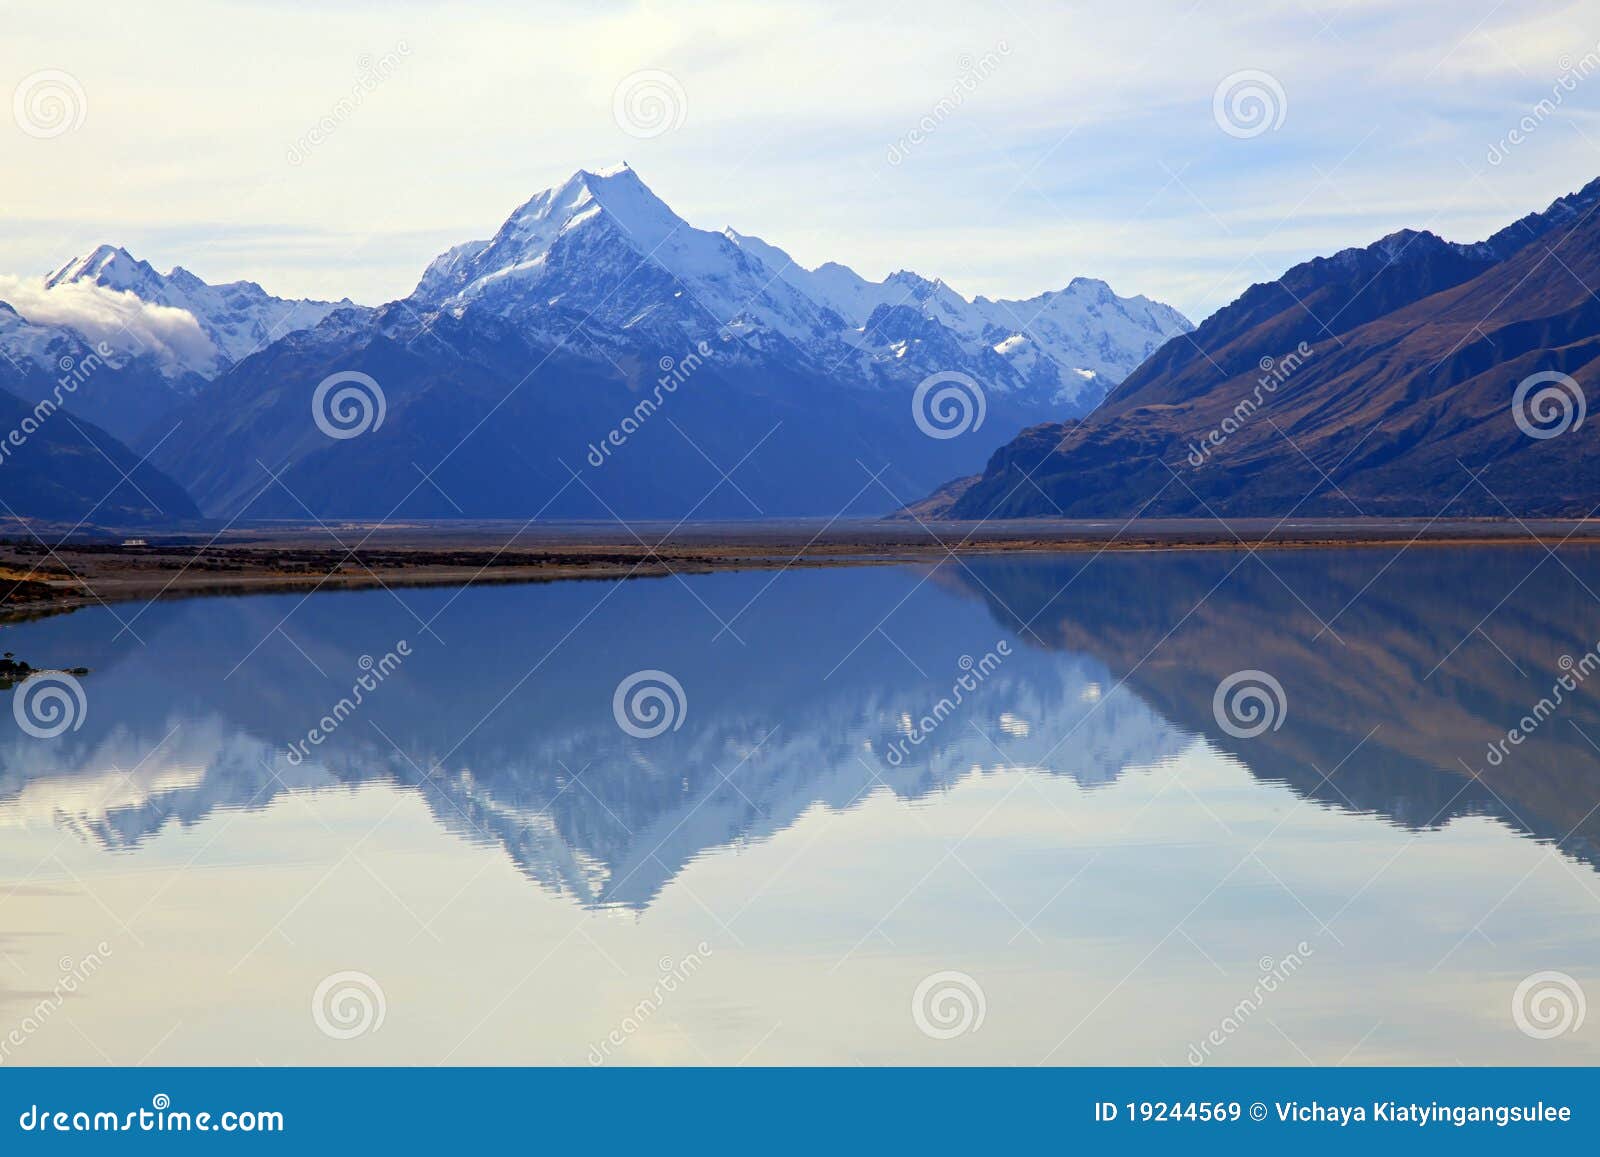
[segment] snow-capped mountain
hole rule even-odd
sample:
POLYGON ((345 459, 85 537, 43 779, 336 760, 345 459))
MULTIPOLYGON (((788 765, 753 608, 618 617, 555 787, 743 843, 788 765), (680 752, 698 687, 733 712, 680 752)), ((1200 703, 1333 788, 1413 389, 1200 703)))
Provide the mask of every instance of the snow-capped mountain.
POLYGON ((1063 289, 1020 300, 976 298, 969 301, 944 283, 902 269, 879 282, 871 282, 846 266, 831 261, 808 271, 781 249, 760 239, 728 229, 724 234, 737 245, 754 254, 779 276, 847 321, 856 344, 901 358, 903 345, 884 341, 877 332, 886 311, 908 306, 951 331, 972 355, 987 349, 1000 356, 1024 382, 1052 388, 1061 403, 1087 409, 1169 338, 1194 328, 1178 310, 1142 296, 1122 299, 1103 281, 1078 276, 1063 289))
POLYGON ((8 302, 0 301, 0 371, 8 364, 19 374, 34 368, 45 368, 59 365, 63 358, 76 359, 87 350, 86 343, 73 331, 62 327, 36 324, 23 317, 8 302))
POLYGON ((580 172, 556 188, 542 192, 515 211, 491 240, 453 248, 428 267, 412 300, 458 313, 477 302, 504 316, 524 318, 550 309, 602 311, 593 319, 623 328, 658 325, 663 314, 695 333, 771 331, 805 349, 836 334, 842 324, 723 235, 693 228, 654 195, 626 165, 598 173, 580 172), (666 273, 674 282, 661 299, 640 310, 627 293, 608 310, 609 291, 644 271, 666 273))
POLYGON ((1475 517, 1588 517, 1595 511, 1600 459, 1593 437, 1554 437, 1579 425, 1600 378, 1600 316, 1591 287, 1600 275, 1600 178, 1476 243, 1454 243, 1427 231, 1404 230, 1295 265, 1216 312, 1187 340, 1172 342, 1141 365, 1087 419, 1032 428, 993 455, 983 475, 916 507, 922 517, 1276 517, 1291 509, 1304 516, 1475 517), (1273 421, 1244 422, 1239 417, 1240 398, 1261 398, 1273 396, 1273 421), (1458 487, 1455 474, 1492 469, 1496 485, 1458 487), (1524 403, 1528 388, 1553 375, 1546 408, 1524 403), (1190 472, 1185 486, 1166 488, 1174 465, 1190 472))
MULTIPOLYGON (((190 317, 205 341, 173 343, 164 364, 173 377, 189 372, 208 379, 285 334, 313 326, 335 310, 355 306, 348 298, 338 302, 279 299, 252 281, 239 281, 212 286, 179 265, 164 275, 120 247, 101 245, 88 254, 66 263, 44 278, 45 295, 65 287, 91 285, 119 294, 130 294, 140 302, 182 312, 190 317)), ((141 353, 135 337, 127 334, 119 349, 130 354, 141 353)))
POLYGON ((970 374, 988 389, 1061 406, 1066 413, 1083 413, 1164 341, 1193 327, 1178 311, 1142 297, 1120 298, 1103 282, 1078 277, 1064 289, 1023 300, 966 299, 942 282, 904 270, 876 283, 835 262, 807 271, 777 246, 729 228, 719 233, 694 228, 670 209, 626 164, 599 172, 579 171, 559 187, 544 191, 516 210, 492 239, 453 247, 430 264, 412 297, 413 306, 462 313, 474 304, 542 330, 553 341, 566 337, 577 320, 620 329, 659 332, 669 323, 692 337, 729 334, 754 350, 804 358, 834 374, 873 384, 921 380, 930 373, 953 370, 970 374))
POLYGON ((455 245, 430 263, 410 296, 371 313, 338 311, 241 362, 183 408, 182 427, 153 459, 187 485, 208 515, 322 516, 713 518, 885 513, 953 473, 972 474, 1007 436, 1035 423, 1084 413, 1147 352, 1189 325, 1177 312, 1082 280, 1026 302, 968 301, 942 283, 905 272, 872 284, 841 265, 802 271, 775 247, 735 232, 702 230, 686 222, 624 165, 599 172, 581 171, 521 204, 489 238, 455 245), (383 386, 385 422, 354 441, 330 441, 308 418, 309 392, 331 373, 365 372, 383 386), (984 411, 963 430, 931 433, 914 406, 920 382, 940 373, 966 377, 984 411), (279 484, 263 488, 262 466, 269 463, 279 484), (416 464, 439 467, 418 487, 416 464))

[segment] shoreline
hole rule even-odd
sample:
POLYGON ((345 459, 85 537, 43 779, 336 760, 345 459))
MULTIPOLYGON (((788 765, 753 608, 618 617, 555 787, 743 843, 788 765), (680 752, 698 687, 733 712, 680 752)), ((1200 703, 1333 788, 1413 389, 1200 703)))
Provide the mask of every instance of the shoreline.
POLYGON ((1188 551, 1440 547, 1578 546, 1600 544, 1600 521, 1375 520, 1308 520, 1282 525, 1265 520, 1172 520, 990 524, 829 523, 811 532, 809 523, 711 524, 685 528, 594 526, 423 525, 254 528, 211 537, 183 532, 122 543, 93 539, 60 541, 48 549, 37 540, 14 537, 0 542, 0 615, 25 618, 113 602, 258 593, 646 578, 725 571, 928 563, 959 556, 1188 551))

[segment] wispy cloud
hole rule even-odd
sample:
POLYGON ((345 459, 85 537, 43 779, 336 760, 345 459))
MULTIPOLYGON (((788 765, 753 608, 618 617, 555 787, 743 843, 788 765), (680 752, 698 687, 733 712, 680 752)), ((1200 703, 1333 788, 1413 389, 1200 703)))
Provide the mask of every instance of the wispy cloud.
POLYGON ((47 289, 41 280, 0 274, 0 300, 10 304, 22 318, 35 324, 70 327, 94 345, 103 341, 117 351, 146 352, 171 365, 202 363, 216 353, 212 344, 189 311, 142 301, 131 292, 110 289, 88 282, 70 282, 47 289))
POLYGON ((1294 262, 1409 226, 1473 240, 1600 173, 1600 82, 1584 86, 1507 164, 1488 165, 1487 151, 1599 37, 1590 6, 1559 0, 1305 0, 1247 7, 1214 0, 1128 0, 1112 7, 1045 0, 921 0, 875 5, 793 0, 615 5, 462 3, 445 13, 410 4, 319 6, 315 34, 268 6, 175 0, 153 15, 110 8, 87 26, 69 10, 37 5, 12 13, 0 51, 0 77, 13 82, 44 67, 67 70, 83 88, 83 124, 53 139, 5 138, 9 229, 0 230, 0 269, 44 269, 109 238, 162 265, 181 263, 217 281, 246 276, 290 294, 381 301, 408 292, 425 263, 449 242, 485 235, 535 190, 624 158, 690 222, 762 235, 809 264, 838 259, 876 277, 907 265, 971 292, 1020 297, 1087 275, 1170 301, 1197 318, 1294 262), (1224 77, 1253 69, 1272 75, 1288 101, 1281 125, 1247 140, 1225 133, 1213 118, 1213 95, 1224 77), (668 73, 683 94, 669 130, 641 140, 613 115, 618 82, 645 69, 668 73), (405 62, 338 117, 338 129, 296 166, 285 153, 403 42, 405 62), (977 88, 952 101, 964 72, 1003 41, 1009 51, 977 88), (938 127, 898 164, 887 163, 890 148, 928 119, 938 127), (284 249, 285 228, 328 243, 284 249), (216 52, 221 43, 252 45, 250 55, 216 52))

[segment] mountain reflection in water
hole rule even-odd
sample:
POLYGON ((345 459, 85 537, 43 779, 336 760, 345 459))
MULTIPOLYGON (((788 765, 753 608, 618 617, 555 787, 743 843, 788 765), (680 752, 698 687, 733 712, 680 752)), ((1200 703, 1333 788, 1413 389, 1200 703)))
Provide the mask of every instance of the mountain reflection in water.
POLYGON ((1600 553, 1428 548, 987 556, 945 563, 712 574, 695 578, 196 599, 86 610, 5 627, 4 648, 37 667, 87 667, 82 725, 51 740, 0 731, 0 1034, 54 986, 58 969, 95 951, 106 963, 5 1063, 593 1063, 600 1040, 603 1063, 1417 1063, 1595 1063, 1589 1030, 1539 1040, 1518 1029, 1511 1000, 1524 978, 1553 975, 1594 986, 1600 680, 1575 682, 1600 630, 1600 553), (389 1002, 382 1031, 339 1040, 306 1011, 325 981, 354 973, 389 1002), (982 1029, 948 1039, 923 1031, 909 1008, 925 981, 955 974, 988 1002, 982 1029), (1281 686, 1283 710, 1253 738, 1236 738, 1213 713, 1218 686, 1253 671, 1281 686), (613 697, 630 685, 666 687, 670 717, 618 725, 613 697), (1260 973, 1293 955, 1294 975, 1242 1026, 1236 1012, 1260 973), (693 975, 635 1032, 638 1007, 692 955, 693 975), (1544 708, 1566 655, 1575 687, 1544 708), (1490 761, 1512 726, 1529 736, 1490 761))
POLYGON ((764 572, 695 578, 693 600, 676 580, 347 593, 154 603, 137 620, 138 645, 101 609, 8 628, 6 646, 36 664, 86 665, 90 708, 81 729, 47 742, 11 730, 0 747, 0 824, 48 819, 107 849, 135 851, 171 823, 198 824, 219 809, 261 809, 283 793, 382 781, 415 790, 442 826, 464 838, 501 845, 532 882, 584 905, 645 909, 675 875, 708 850, 773 836, 815 804, 846 809, 877 790, 915 801, 983 770, 1025 766, 1094 786, 1174 757, 1197 738, 1317 803, 1428 830, 1464 815, 1487 815, 1593 865, 1600 831, 1600 686, 1580 689, 1497 767, 1484 755, 1600 636, 1600 569, 1592 552, 1425 548, 1400 554, 1380 549, 982 557, 936 567, 787 572, 774 592, 764 572), (646 740, 623 733, 612 714, 613 689, 634 670, 668 669, 686 691, 682 726, 646 740), (1283 725, 1250 740, 1230 737, 1212 715, 1217 683, 1245 668, 1270 672, 1285 689, 1283 725), (403 639, 410 654, 314 747, 305 738, 364 673, 359 657, 382 659, 403 639))

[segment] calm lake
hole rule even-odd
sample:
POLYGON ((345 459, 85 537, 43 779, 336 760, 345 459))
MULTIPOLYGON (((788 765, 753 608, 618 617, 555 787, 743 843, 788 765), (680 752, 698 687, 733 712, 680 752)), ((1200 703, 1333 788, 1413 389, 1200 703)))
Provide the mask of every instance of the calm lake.
POLYGON ((243 1064, 1600 1064, 1600 1015, 1583 1023, 1583 992, 1600 995, 1600 669, 1600 550, 1527 547, 993 555, 940 564, 755 571, 682 578, 193 599, 93 608, 3 628, 3 648, 36 667, 87 668, 61 734, 0 711, 0 1064, 243 1064))

